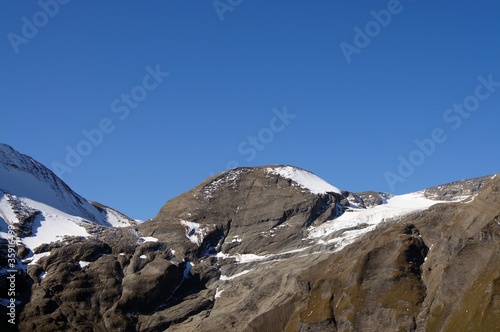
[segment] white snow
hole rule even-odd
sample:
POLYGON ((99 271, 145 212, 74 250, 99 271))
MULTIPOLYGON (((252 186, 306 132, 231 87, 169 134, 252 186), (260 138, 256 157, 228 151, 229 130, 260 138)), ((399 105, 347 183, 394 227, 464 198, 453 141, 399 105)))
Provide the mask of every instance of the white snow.
POLYGON ((154 237, 141 237, 141 240, 144 242, 158 242, 158 239, 154 237))
POLYGON ((79 261, 79 264, 81 268, 83 268, 91 264, 90 263, 90 262, 83 261, 79 261))
POLYGON ((85 199, 77 194, 59 178, 47 168, 31 158, 16 151, 4 144, 0 144, 0 236, 5 238, 7 234, 3 232, 5 227, 19 221, 14 213, 11 204, 15 204, 16 208, 29 211, 38 210, 42 213, 37 216, 33 226, 33 235, 22 240, 30 249, 34 249, 41 244, 59 240, 66 236, 82 236, 87 237, 88 233, 82 225, 92 223, 116 227, 129 226, 130 222, 125 216, 111 209, 107 208, 101 211, 85 199))
POLYGON ((40 280, 44 279, 47 275, 47 272, 43 271, 45 272, 42 272, 39 276, 39 280, 40 280))
POLYGON ((220 280, 227 281, 232 280, 239 277, 244 275, 252 271, 253 270, 245 270, 241 272, 229 277, 230 276, 222 275, 220 276, 220 280))
POLYGON ((73 191, 59 178, 44 166, 31 158, 18 152, 3 144, 0 144, 0 188, 5 191, 20 198, 28 198, 45 204, 53 207, 68 214, 88 219, 101 224, 105 222, 105 218, 96 207, 73 191))
POLYGON ((238 235, 235 236, 233 236, 233 240, 232 238, 231 243, 241 243, 242 241, 241 237, 240 239, 238 235))
POLYGON ((327 192, 334 192, 340 194, 340 190, 314 174, 308 171, 300 169, 290 166, 278 166, 276 167, 271 167, 267 168, 267 172, 271 174, 275 174, 292 180, 302 187, 308 190, 314 194, 323 194, 327 192))
POLYGON ((186 237, 193 243, 199 246, 203 241, 205 235, 204 231, 198 223, 186 221, 181 219, 180 221, 181 225, 185 226, 186 228, 186 237))
POLYGON ((233 259, 239 264, 244 264, 253 262, 272 261, 274 262, 280 260, 274 257, 280 257, 284 255, 296 253, 304 251, 310 248, 310 246, 301 248, 292 250, 284 252, 280 252, 275 254, 260 255, 252 254, 240 254, 238 253, 232 256, 221 252, 217 253, 215 257, 225 259, 233 259))
POLYGON ((384 222, 394 222, 399 220, 404 216, 419 211, 427 209, 431 206, 441 202, 425 198, 422 191, 408 194, 395 196, 388 199, 386 204, 376 206, 366 209, 353 209, 351 212, 347 211, 339 217, 333 220, 328 221, 317 227, 309 229, 309 239, 318 239, 319 244, 328 244, 335 243, 337 247, 337 251, 349 244, 362 235, 374 229, 380 224, 384 222), (335 232, 339 232, 338 236, 332 239, 324 240, 325 237, 335 232))
POLYGON ((32 257, 28 258, 32 260, 31 261, 28 265, 32 265, 37 263, 40 258, 48 256, 50 255, 50 252, 41 252, 43 253, 35 254, 32 257))
POLYGON ((224 254, 221 250, 221 252, 219 252, 214 256, 218 258, 225 259, 231 258, 233 257, 229 255, 225 253, 224 254))
POLYGON ((3 194, 3 191, 0 190, 0 194, 2 194, 2 197, 0 197, 0 217, 4 219, 4 221, 11 224, 13 223, 17 223, 19 222, 9 202, 8 196, 3 194))
POLYGON ((288 251, 284 252, 282 252, 276 255, 283 255, 295 253, 301 252, 306 250, 310 248, 310 246, 306 246, 306 247, 301 248, 288 251))
POLYGON ((105 208, 106 216, 106 220, 111 226, 116 227, 125 227, 130 226, 130 221, 123 216, 119 213, 111 209, 107 208, 105 208))
POLYGON ((29 206, 41 211, 43 212, 37 216, 33 224, 33 235, 22 239, 24 244, 31 249, 33 249, 44 243, 48 243, 60 240, 65 236, 79 236, 88 237, 89 235, 84 227, 80 226, 83 222, 81 218, 69 215, 59 210, 41 203, 25 198, 22 200, 29 206))
POLYGON ((142 255, 138 258, 143 259, 147 259, 147 256, 143 254, 144 255, 142 255))
POLYGON ((230 258, 235 258, 236 262, 241 263, 246 263, 264 260, 270 257, 270 255, 264 255, 264 256, 252 254, 237 254, 234 256, 230 256, 230 258))
POLYGON ((219 287, 217 287, 216 292, 214 298, 214 299, 218 299, 217 298, 221 297, 221 296, 224 291, 224 289, 220 290, 219 291, 219 287))

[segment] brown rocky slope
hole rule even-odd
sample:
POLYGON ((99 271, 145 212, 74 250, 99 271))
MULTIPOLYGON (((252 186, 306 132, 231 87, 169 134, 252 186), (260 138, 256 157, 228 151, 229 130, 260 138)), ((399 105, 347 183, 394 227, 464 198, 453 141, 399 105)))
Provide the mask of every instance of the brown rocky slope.
MULTIPOLYGON (((499 260, 500 228, 500 179, 496 177, 486 179, 467 201, 438 204, 396 220, 388 220, 342 249, 336 242, 312 241, 308 236, 311 229, 326 222, 334 222, 339 215, 350 212, 351 202, 362 202, 378 193, 358 195, 333 191, 315 194, 291 179, 269 172, 269 167, 233 169, 208 179, 195 188, 168 202, 155 218, 136 227, 122 228, 96 228, 91 239, 74 238, 47 246, 50 255, 29 266, 28 271, 31 286, 25 295, 29 300, 21 313, 18 325, 20 331, 391 331, 494 331, 500 328, 500 264, 499 260)), ((380 193, 380 199, 370 199, 370 205, 384 203, 386 196, 380 193)))
POLYGON ((207 317, 178 327, 178 331, 209 331, 217 329, 251 331, 498 331, 500 327, 500 254, 500 181, 496 176, 470 201, 462 203, 440 204, 370 232, 338 253, 315 252, 317 255, 297 256, 243 275, 227 287, 207 317))

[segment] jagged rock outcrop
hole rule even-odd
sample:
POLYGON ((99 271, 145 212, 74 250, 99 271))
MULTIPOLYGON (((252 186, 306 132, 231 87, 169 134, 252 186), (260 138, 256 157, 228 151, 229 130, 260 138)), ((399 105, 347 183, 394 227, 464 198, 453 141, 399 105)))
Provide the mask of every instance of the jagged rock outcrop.
POLYGON ((379 205, 386 203, 387 198, 390 198, 391 196, 390 194, 386 193, 370 191, 366 191, 366 192, 357 193, 357 195, 361 200, 363 203, 363 207, 371 207, 379 205))
POLYGON ((485 176, 471 179, 457 181, 429 188, 424 190, 424 195, 431 199, 445 201, 458 201, 470 198, 478 194, 482 187, 486 185, 490 181, 492 177, 490 174, 489 176, 485 176))

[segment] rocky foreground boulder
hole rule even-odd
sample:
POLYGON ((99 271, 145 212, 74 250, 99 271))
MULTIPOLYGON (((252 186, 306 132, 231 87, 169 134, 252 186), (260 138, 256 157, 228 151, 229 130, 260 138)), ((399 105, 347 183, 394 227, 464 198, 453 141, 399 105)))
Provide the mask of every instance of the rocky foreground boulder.
POLYGON ((450 190, 434 189, 399 199, 380 192, 349 193, 328 185, 311 173, 291 166, 269 166, 233 169, 210 178, 191 190, 167 202, 156 217, 141 224, 118 228, 92 224, 87 237, 72 236, 37 248, 35 256, 28 256, 26 273, 19 276, 24 283, 22 295, 23 306, 17 324, 18 331, 461 331, 494 331, 500 329, 500 179, 494 176, 453 184, 452 188, 463 201, 454 203, 450 190), (414 200, 421 202, 409 209, 404 203, 414 200))

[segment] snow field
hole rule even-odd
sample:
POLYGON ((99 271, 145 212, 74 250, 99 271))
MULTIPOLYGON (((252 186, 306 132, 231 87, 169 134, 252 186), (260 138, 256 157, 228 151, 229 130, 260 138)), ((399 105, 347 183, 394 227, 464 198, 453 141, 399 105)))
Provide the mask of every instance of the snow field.
POLYGON ((319 226, 310 228, 308 238, 318 240, 317 244, 336 244, 336 251, 340 250, 361 236, 376 228, 379 225, 385 222, 394 222, 409 214, 424 210, 438 203, 443 202, 428 199, 424 197, 423 192, 416 192, 408 194, 396 196, 387 199, 387 203, 366 209, 355 209, 346 212, 336 219, 328 221, 319 226), (339 233, 336 238, 325 239, 335 232, 339 233))

